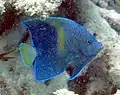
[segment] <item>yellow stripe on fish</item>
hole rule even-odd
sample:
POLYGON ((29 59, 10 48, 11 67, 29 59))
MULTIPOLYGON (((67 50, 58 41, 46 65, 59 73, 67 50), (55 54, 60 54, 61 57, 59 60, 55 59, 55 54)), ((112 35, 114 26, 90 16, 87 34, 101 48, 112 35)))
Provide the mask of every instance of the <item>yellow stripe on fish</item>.
POLYGON ((64 32, 62 27, 59 27, 61 28, 57 30, 58 34, 58 39, 59 47, 58 45, 59 49, 60 49, 64 50, 64 32))
POLYGON ((52 18, 51 19, 49 18, 50 19, 46 18, 44 19, 40 19, 46 22, 55 27, 57 32, 57 35, 58 39, 57 37, 58 41, 58 51, 62 53, 64 52, 65 48, 65 43, 64 38, 65 34, 64 36, 64 31, 62 25, 62 24, 66 22, 62 21, 57 21, 56 19, 52 18))
POLYGON ((60 27, 60 24, 56 24, 55 26, 57 31, 58 39, 58 50, 61 52, 63 52, 65 48, 64 45, 65 44, 64 37, 64 31, 62 27, 60 27))

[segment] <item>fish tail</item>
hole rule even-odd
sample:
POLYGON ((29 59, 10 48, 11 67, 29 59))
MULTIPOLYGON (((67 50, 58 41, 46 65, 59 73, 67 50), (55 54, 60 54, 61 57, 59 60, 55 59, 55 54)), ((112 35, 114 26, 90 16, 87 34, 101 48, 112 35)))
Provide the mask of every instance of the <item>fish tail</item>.
POLYGON ((21 43, 19 46, 20 55, 24 64, 24 65, 28 67, 32 65, 34 60, 36 56, 36 50, 31 46, 25 43, 21 43))

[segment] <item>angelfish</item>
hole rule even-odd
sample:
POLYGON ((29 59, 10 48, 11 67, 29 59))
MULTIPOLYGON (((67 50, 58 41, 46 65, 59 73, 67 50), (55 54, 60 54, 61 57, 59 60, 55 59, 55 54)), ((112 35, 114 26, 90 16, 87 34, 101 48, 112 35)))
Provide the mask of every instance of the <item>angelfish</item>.
POLYGON ((32 43, 32 46, 29 45, 29 46, 25 43, 21 43, 19 47, 21 49, 19 49, 21 53, 22 58, 25 64, 25 65, 30 66, 33 64, 33 70, 35 78, 37 82, 44 82, 51 79, 64 72, 69 66, 70 65, 72 65, 74 68, 73 72, 70 77, 69 80, 72 80, 79 76, 81 72, 94 57, 102 50, 103 46, 103 44, 96 40, 96 36, 95 38, 90 32, 88 32, 87 28, 79 24, 72 20, 66 18, 60 17, 49 17, 47 18, 35 18, 27 20, 24 20, 24 21, 20 23, 29 31, 32 43))

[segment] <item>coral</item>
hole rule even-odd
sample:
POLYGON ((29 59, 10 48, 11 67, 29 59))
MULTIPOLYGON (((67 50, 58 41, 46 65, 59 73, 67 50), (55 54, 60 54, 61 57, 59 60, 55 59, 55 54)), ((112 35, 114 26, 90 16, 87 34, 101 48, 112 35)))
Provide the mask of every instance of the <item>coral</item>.
POLYGON ((24 10, 27 15, 32 16, 34 15, 45 16, 45 17, 49 15, 49 13, 51 13, 56 10, 59 5, 61 4, 61 0, 17 0, 14 5, 15 5, 17 9, 19 9, 23 11, 24 10))
POLYGON ((61 4, 58 8, 59 9, 58 14, 60 16, 62 16, 73 20, 78 21, 79 20, 78 17, 77 8, 76 4, 76 0, 63 0, 61 4))
POLYGON ((110 24, 112 28, 118 32, 119 35, 120 33, 120 14, 118 13, 114 10, 110 10, 102 9, 101 7, 100 12, 101 16, 106 19, 109 24, 110 24))
MULTIPOLYGON (((38 95, 39 92, 42 95, 48 95, 52 93, 58 89, 66 88, 67 90, 67 82, 68 76, 66 72, 47 83, 43 84, 44 83, 36 83, 33 76, 32 69, 33 71, 32 67, 30 68, 25 68, 20 58, 19 53, 20 52, 14 52, 16 53, 12 53, 6 56, 11 56, 16 58, 8 60, 4 62, 1 62, 0 60, 0 75, 6 79, 5 83, 6 83, 8 88, 10 89, 9 92, 12 95, 38 95)), ((7 35, 2 35, 1 39, 0 40, 0 54, 2 54, 11 50, 12 49, 16 49, 18 45, 18 43, 27 41, 27 40, 29 36, 28 32, 22 34, 18 32, 20 30, 18 29, 17 31, 17 25, 20 21, 22 17, 21 18, 21 14, 19 14, 19 10, 15 7, 13 5, 13 3, 12 6, 8 6, 11 5, 11 4, 7 4, 6 6, 6 10, 2 15, 3 18, 2 19, 0 23, 1 23, 1 30, 0 32, 8 32, 7 35), (8 26, 3 27, 2 23, 6 23, 4 24, 8 26), (9 22, 9 23, 6 22, 10 21, 9 22)), ((40 6, 38 7, 38 11, 42 9, 43 12, 43 10, 43 8, 46 8, 46 11, 44 11, 46 13, 48 13, 49 9, 51 11, 53 11, 53 8, 57 8, 54 6, 58 6, 56 1, 51 2, 51 4, 49 1, 43 0, 43 4, 42 1, 38 1, 38 3, 40 6), (44 6, 45 2, 49 2, 50 3, 45 3, 47 4, 46 6, 48 7, 45 7, 44 6), (39 4, 40 2, 42 4, 39 4), (53 3, 55 4, 52 4, 53 3), (49 7, 51 8, 48 8, 49 7)), ((30 15, 32 14, 32 10, 31 13, 27 13, 28 12, 26 9, 26 14, 30 15)), ((21 0, 16 0, 18 1, 15 3, 14 4, 18 4, 16 3, 21 0)), ((22 11, 21 8, 23 7, 20 7, 20 11, 22 11)), ((18 3, 22 4, 22 2, 20 2, 18 3)), ((27 17, 25 14, 23 15, 26 17, 27 17)), ((36 13, 40 15, 42 14, 36 13)), ((37 1, 38 0, 34 1, 37 2, 37 1)), ((0 33, 3 34, 5 33, 0 33)), ((24 1, 26 0, 22 0, 24 1)), ((14 5, 16 6, 18 5, 14 5)))
POLYGON ((116 4, 120 5, 120 0, 115 0, 116 4))
POLYGON ((89 76, 87 76, 83 75, 73 80, 68 82, 68 89, 72 91, 73 91, 79 95, 85 95, 85 94, 87 90, 87 85, 89 82, 89 76))
MULTIPOLYGON (((98 1, 100 1, 101 0, 76 0, 76 2, 73 0, 64 0, 61 5, 61 2, 57 2, 57 0, 50 2, 47 0, 35 0, 31 2, 27 0, 16 0, 15 4, 14 2, 15 7, 6 7, 6 12, 4 12, 2 16, 4 15, 2 22, 7 22, 7 21, 4 20, 10 19, 9 21, 14 20, 12 21, 10 26, 8 22, 8 25, 10 27, 6 27, 7 30, 15 28, 14 27, 14 23, 18 22, 14 19, 18 19, 18 13, 16 9, 20 9, 22 11, 24 10, 28 16, 34 15, 39 17, 43 16, 47 16, 52 12, 58 8, 59 10, 58 16, 64 16, 79 22, 79 20, 85 22, 81 24, 83 24, 95 35, 97 39, 103 42, 104 46, 104 50, 92 61, 90 63, 88 67, 79 77, 72 81, 68 81, 68 89, 67 86, 67 82, 68 76, 66 72, 52 80, 49 81, 44 84, 42 83, 36 83, 34 80, 32 72, 32 67, 30 68, 25 68, 23 65, 18 52, 9 56, 15 56, 15 59, 12 59, 5 62, 0 61, 0 84, 3 92, 8 93, 12 95, 38 95, 39 92, 40 94, 41 95, 45 95, 54 94, 52 93, 59 95, 63 95, 67 93, 69 95, 71 94, 76 95, 71 91, 73 91, 78 94, 83 95, 112 95, 116 93, 116 95, 119 95, 119 91, 120 85, 120 37, 116 31, 119 31, 119 14, 114 11, 105 9, 101 9, 102 7, 106 8, 106 6, 110 6, 108 0, 103 0, 101 4, 100 2, 98 7, 98 1), (96 5, 92 2, 91 1, 97 2, 96 4, 96 5), (12 17, 11 19, 11 14, 15 14, 12 17), (102 3, 108 3, 108 5, 104 4, 102 3), (76 4, 77 6, 78 9, 76 9, 76 4), (62 92, 66 92, 64 93, 62 94, 62 92), (60 5, 62 6, 58 7, 60 5), (101 8, 99 8, 100 5, 101 8), (64 5, 66 4, 67 6, 64 5), (37 9, 36 7, 37 4, 37 9), (61 89, 63 90, 58 90, 61 89)), ((26 42, 30 34, 25 34, 25 37, 20 37, 21 35, 16 30, 11 30, 13 31, 7 34, 9 35, 3 36, 0 40, 0 54, 10 50, 14 47, 13 43, 26 42)), ((71 74, 73 68, 68 68, 68 73, 71 74)), ((4 10, 4 5, 2 5, 2 10, 4 10)), ((2 30, 6 31, 5 29, 2 30)))
MULTIPOLYGON (((87 84, 87 93, 88 95, 94 93, 108 95, 112 93, 116 93, 116 89, 119 88, 119 82, 120 84, 119 77, 120 65, 119 61, 120 57, 119 55, 120 49, 119 45, 120 43, 120 38, 116 31, 112 29, 108 22, 107 23, 106 19, 102 18, 100 12, 99 14, 99 9, 101 9, 90 1, 84 0, 80 0, 82 1, 77 0, 77 3, 76 3, 79 7, 78 11, 79 13, 79 17, 85 21, 84 25, 88 27, 88 30, 92 31, 90 32, 92 33, 96 32, 97 34, 96 38, 101 41, 102 41, 104 45, 104 50, 102 51, 107 53, 103 54, 105 53, 101 54, 106 56, 101 56, 99 60, 97 59, 99 61, 93 60, 94 65, 93 66, 92 64, 93 68, 92 70, 88 68, 87 72, 88 71, 89 73, 87 74, 91 77, 89 78, 94 80, 92 80, 92 83, 90 79, 90 83, 87 84), (98 89, 96 89, 96 85, 97 87, 98 89), (91 70, 92 72, 90 73, 91 70), (96 71, 97 70, 99 71, 96 71), (98 73, 95 73, 96 72, 98 73), (97 84, 98 83, 100 84, 97 84), (100 93, 101 92, 103 93, 100 93)), ((88 66, 90 67, 92 65, 88 66)))
POLYGON ((0 14, 2 14, 5 10, 5 5, 4 7, 5 1, 4 0, 0 0, 0 14))
POLYGON ((66 88, 67 90, 67 83, 66 85, 68 76, 66 73, 61 74, 63 75, 58 76, 54 79, 50 81, 48 85, 41 83, 36 83, 33 76, 32 72, 32 68, 25 68, 23 64, 22 65, 20 58, 19 60, 19 56, 17 59, 7 61, 3 63, 0 63, 0 68, 4 68, 2 69, 0 69, 1 74, 4 79, 6 79, 5 83, 7 84, 7 88, 9 88, 9 91, 10 95, 38 95, 39 92, 42 95, 48 95, 52 93, 58 89, 66 88))
POLYGON ((113 82, 112 78, 110 76, 108 71, 110 70, 111 66, 109 64, 108 60, 110 60, 110 56, 108 54, 109 51, 108 50, 104 50, 104 51, 101 55, 91 62, 87 70, 87 73, 86 74, 90 77, 90 81, 88 85, 87 86, 87 90, 86 95, 91 95, 89 94, 96 95, 110 95, 116 93, 115 91, 115 87, 116 87, 113 82))
POLYGON ((120 90, 118 90, 116 94, 113 95, 120 95, 120 90))
POLYGON ((113 82, 108 73, 108 71, 110 68, 110 66, 108 65, 109 55, 107 55, 108 51, 106 49, 105 52, 104 52, 98 56, 92 61, 89 64, 88 68, 86 68, 86 71, 79 77, 73 80, 68 82, 68 86, 69 90, 71 90, 80 95, 104 95, 102 94, 107 95, 109 95, 113 93, 114 95, 115 91, 115 86, 113 90, 113 87, 114 86, 113 82), (93 94, 94 93, 96 94, 93 94))
POLYGON ((18 12, 19 14, 19 11, 15 9, 16 8, 11 5, 8 6, 10 7, 5 6, 8 8, 5 8, 5 11, 2 15, 3 17, 1 21, 0 22, 0 35, 5 34, 12 28, 15 26, 17 21, 18 21, 19 17, 18 12))
POLYGON ((18 94, 19 95, 29 95, 30 94, 29 91, 28 86, 27 88, 26 84, 21 84, 23 85, 18 86, 18 88, 16 88, 16 90, 18 94))
POLYGON ((52 93, 55 95, 79 95, 77 94, 76 94, 73 92, 66 89, 59 89, 61 90, 56 90, 58 91, 52 93))
POLYGON ((120 9, 119 11, 120 7, 120 1, 118 0, 109 0, 107 9, 112 10, 110 9, 117 11, 119 13, 120 13, 120 9))
POLYGON ((26 32, 22 37, 18 44, 21 43, 23 43, 27 41, 30 35, 29 36, 29 32, 26 32))
POLYGON ((97 5, 103 8, 106 8, 108 5, 108 1, 110 0, 90 0, 92 1, 97 5))
POLYGON ((6 82, 5 81, 4 77, 0 76, 0 95, 10 95, 10 92, 6 82))

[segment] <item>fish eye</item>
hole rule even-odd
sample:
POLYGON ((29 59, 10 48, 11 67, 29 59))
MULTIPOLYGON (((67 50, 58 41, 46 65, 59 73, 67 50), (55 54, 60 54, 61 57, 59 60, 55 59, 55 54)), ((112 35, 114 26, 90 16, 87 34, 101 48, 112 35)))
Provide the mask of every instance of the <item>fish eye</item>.
POLYGON ((92 41, 87 41, 88 46, 89 45, 92 44, 92 41))

